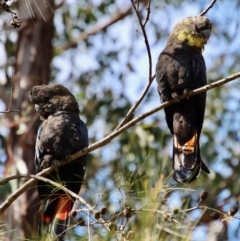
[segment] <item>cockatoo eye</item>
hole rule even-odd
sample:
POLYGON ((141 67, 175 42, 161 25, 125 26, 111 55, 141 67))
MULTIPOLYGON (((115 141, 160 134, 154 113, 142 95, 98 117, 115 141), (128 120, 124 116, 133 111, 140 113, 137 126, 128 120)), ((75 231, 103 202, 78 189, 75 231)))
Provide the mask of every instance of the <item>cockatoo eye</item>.
POLYGON ((47 92, 44 96, 44 102, 48 102, 50 98, 50 97, 48 93, 47 92))

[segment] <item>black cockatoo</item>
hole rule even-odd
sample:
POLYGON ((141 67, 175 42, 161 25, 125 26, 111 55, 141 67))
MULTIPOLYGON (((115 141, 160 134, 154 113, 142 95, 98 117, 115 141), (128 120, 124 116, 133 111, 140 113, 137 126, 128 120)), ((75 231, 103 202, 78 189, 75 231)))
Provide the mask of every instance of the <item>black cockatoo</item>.
MULTIPOLYGON (((177 97, 197 88, 207 85, 205 61, 202 55, 202 51, 210 36, 212 24, 205 16, 197 16, 184 19, 177 23, 169 37, 166 46, 159 56, 156 68, 156 78, 161 101, 164 102, 177 97)), ((181 100, 177 103, 165 108, 165 115, 168 126, 173 136, 173 159, 174 179, 178 182, 190 182, 194 180, 199 176, 201 169, 210 174, 209 170, 202 160, 200 154, 199 140, 204 118, 206 99, 206 93, 202 93, 189 98, 181 100)))
MULTIPOLYGON (((68 89, 61 85, 39 85, 32 88, 29 93, 30 100, 35 104, 35 108, 43 121, 38 130, 36 145, 35 164, 37 172, 53 164, 55 164, 82 149, 88 146, 88 132, 86 126, 80 118, 78 104, 74 96, 68 89)), ((69 216, 75 200, 63 191, 43 181, 38 181, 38 190, 41 203, 40 208, 41 216, 38 229, 38 233, 43 237, 49 236, 59 241, 64 240, 65 235, 68 223, 69 216)), ((86 166, 86 155, 58 168, 46 177, 63 185, 70 190, 77 194, 79 193, 82 184, 86 166)))

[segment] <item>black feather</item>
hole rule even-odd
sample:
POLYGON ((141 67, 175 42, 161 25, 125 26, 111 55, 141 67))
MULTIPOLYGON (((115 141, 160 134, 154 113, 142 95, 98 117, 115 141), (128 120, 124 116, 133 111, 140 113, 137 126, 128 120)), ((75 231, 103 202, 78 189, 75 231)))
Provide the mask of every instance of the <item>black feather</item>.
MULTIPOLYGON (((62 160, 82 149, 88 146, 88 132, 86 126, 80 118, 78 105, 73 95, 63 85, 55 85, 49 86, 44 85, 33 87, 29 94, 30 99, 32 100, 43 121, 38 131, 36 143, 35 165, 38 173, 42 169, 51 165, 55 162, 62 160)), ((48 233, 59 240, 64 240, 68 222, 68 216, 75 200, 63 191, 42 181, 38 181, 38 190, 41 203, 41 219, 39 227, 39 234, 44 237, 44 233, 48 233), (61 212, 66 214, 64 218, 59 218, 61 212)), ((58 168, 58 170, 51 173, 46 177, 52 180, 63 185, 70 190, 77 194, 79 193, 82 184, 86 166, 87 155, 77 159, 70 163, 58 168)))

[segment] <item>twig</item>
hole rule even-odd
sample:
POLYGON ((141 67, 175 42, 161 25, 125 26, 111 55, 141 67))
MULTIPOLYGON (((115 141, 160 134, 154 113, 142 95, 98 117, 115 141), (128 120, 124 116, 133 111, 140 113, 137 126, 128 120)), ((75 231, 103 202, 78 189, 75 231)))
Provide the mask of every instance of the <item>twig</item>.
MULTIPOLYGON (((147 34, 145 28, 146 22, 144 26, 143 24, 144 23, 142 23, 140 14, 135 5, 133 0, 131 0, 133 7, 138 18, 139 23, 142 31, 142 33, 144 37, 145 44, 147 49, 149 64, 149 82, 151 81, 152 73, 152 64, 151 51, 150 46, 148 40, 147 34)), ((149 16, 150 12, 150 10, 148 13, 149 16)), ((147 22, 147 19, 146 20, 147 22)))
POLYGON ((8 110, 6 111, 0 111, 0 113, 7 113, 16 112, 20 112, 20 110, 8 110))
POLYGON ((210 210, 214 212, 218 213, 222 215, 222 217, 226 217, 224 218, 220 221, 225 221, 231 217, 232 218, 237 219, 239 220, 240 218, 235 216, 229 215, 228 214, 216 209, 210 207, 204 206, 196 206, 188 209, 178 211, 180 212, 178 213, 185 213, 193 211, 199 209, 206 210, 204 211, 209 210, 210 210))
MULTIPOLYGON (((94 208, 82 198, 78 195, 62 185, 62 184, 56 182, 44 177, 38 175, 28 174, 21 174, 19 175, 15 175, 8 178, 5 178, 9 181, 14 179, 23 178, 31 178, 42 181, 44 182, 52 185, 59 189, 63 190, 63 191, 71 196, 76 199, 77 199, 83 204, 87 207, 89 208, 87 209, 93 210, 94 208)), ((1 181, 0 183, 1 185, 1 181)))
POLYGON ((117 130, 125 124, 129 118, 133 113, 139 105, 145 96, 149 89, 155 77, 155 74, 147 84, 144 89, 140 97, 129 110, 125 117, 124 118, 116 128, 115 131, 117 130))
POLYGON ((217 0, 212 0, 212 1, 208 6, 207 8, 202 11, 199 15, 199 16, 203 16, 204 15, 211 9, 217 0))
POLYGON ((194 207, 187 209, 183 210, 179 210, 179 213, 184 213, 193 211, 199 209, 206 210, 210 210, 218 213, 222 215, 225 215, 225 213, 219 210, 212 208, 211 208, 207 206, 194 206, 194 207))
POLYGON ((151 11, 150 4, 151 4, 151 0, 148 0, 147 7, 146 6, 147 14, 144 24, 143 23, 144 29, 146 25, 149 20, 150 15, 151 11))
MULTIPOLYGON (((206 211, 208 210, 221 214, 222 216, 227 215, 227 214, 217 209, 212 208, 207 206, 202 206, 204 205, 198 206, 198 205, 191 208, 183 210, 179 210, 178 214, 179 213, 185 213, 193 211, 198 209, 206 211)), ((136 212, 140 211, 144 211, 158 213, 162 215, 167 215, 168 217, 172 217, 173 215, 173 213, 160 210, 156 209, 140 208, 136 210, 136 212)), ((231 216, 228 215, 228 218, 231 217, 235 219, 240 219, 239 217, 231 216)), ((224 221, 223 219, 222 221, 224 221)))
MULTIPOLYGON (((20 110, 11 110, 11 106, 13 97, 14 87, 14 83, 11 77, 11 89, 10 98, 7 110, 5 111, 0 111, 0 113, 7 113, 16 112, 20 112, 20 110)), ((12 75, 13 77, 13 74, 12 75)))
POLYGON ((142 101, 149 89, 155 77, 155 74, 152 78, 152 60, 150 46, 149 44, 147 35, 145 30, 145 26, 148 20, 149 20, 150 12, 150 2, 151 0, 148 1, 148 5, 147 9, 148 13, 147 12, 147 17, 144 24, 142 23, 140 14, 133 0, 131 0, 133 7, 138 18, 139 23, 141 28, 145 43, 148 55, 149 67, 149 75, 148 82, 145 88, 140 97, 129 110, 127 114, 116 128, 115 130, 117 130, 125 124, 128 120, 130 116, 131 116, 142 101))
MULTIPOLYGON (((87 225, 88 229, 88 237, 89 239, 87 240, 91 241, 90 227, 90 220, 89 216, 90 218, 89 211, 88 209, 88 221, 87 225)), ((108 226, 106 227, 110 230, 108 226)))
MULTIPOLYGON (((1 181, 0 180, 0 185, 2 185, 12 180, 22 178, 30 178, 35 179, 35 181, 39 180, 52 185, 59 189, 63 190, 65 193, 78 200, 87 207, 88 207, 88 210, 94 210, 94 207, 93 207, 82 198, 78 195, 72 191, 65 187, 63 185, 49 179, 42 176, 37 175, 25 174, 21 174, 19 175, 14 175, 5 179, 1 181)), ((102 224, 109 230, 108 226, 106 225, 105 224, 105 220, 101 219, 101 220, 99 219, 100 222, 98 223, 102 224)))
POLYGON ((11 90, 9 103, 7 111, 10 111, 11 106, 13 97, 14 87, 14 82, 12 78, 13 77, 13 73, 12 72, 11 83, 11 90))
POLYGON ((106 30, 108 27, 120 20, 124 18, 131 13, 131 7, 128 8, 120 12, 114 13, 107 22, 103 24, 97 23, 93 28, 88 31, 85 31, 81 33, 81 35, 74 39, 70 41, 65 45, 64 46, 59 48, 58 52, 62 52, 71 48, 72 48, 76 47, 79 42, 87 40, 89 36, 97 34, 98 32, 106 30))
MULTIPOLYGON (((240 78, 240 72, 220 80, 187 93, 186 95, 182 95, 177 99, 173 99, 164 103, 137 117, 130 121, 119 129, 114 131, 109 135, 98 141, 88 147, 81 150, 70 156, 67 161, 60 160, 61 166, 76 159, 105 145, 109 143, 113 139, 129 128, 151 115, 164 108, 176 103, 180 100, 184 99, 209 90, 220 86, 233 80, 240 78)), ((22 186, 9 196, 9 198, 0 205, 0 213, 3 213, 12 203, 12 202, 26 190, 36 184, 36 179, 31 179, 22 185, 22 186)), ((54 170, 54 167, 49 167, 38 173, 36 176, 44 176, 48 174, 54 170)))

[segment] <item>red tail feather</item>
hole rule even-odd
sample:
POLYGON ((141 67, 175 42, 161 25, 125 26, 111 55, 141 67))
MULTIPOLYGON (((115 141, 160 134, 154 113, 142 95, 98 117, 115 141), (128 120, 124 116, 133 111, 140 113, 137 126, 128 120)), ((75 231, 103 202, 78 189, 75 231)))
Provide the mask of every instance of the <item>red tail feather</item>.
POLYGON ((176 181, 181 182, 185 182, 188 178, 190 181, 194 179, 199 175, 201 166, 201 160, 199 154, 198 137, 197 133, 195 133, 190 140, 189 140, 182 145, 180 144, 176 135, 174 135, 173 159, 173 167, 175 171, 174 177, 176 181))
POLYGON ((63 196, 58 198, 53 200, 55 201, 51 201, 47 200, 43 206, 41 217, 41 221, 39 224, 39 234, 44 235, 50 235, 50 236, 55 238, 55 240, 61 241, 64 240, 65 234, 65 232, 67 228, 68 223, 68 219, 70 215, 73 204, 73 200, 69 197, 65 195, 63 196))
POLYGON ((58 201, 58 203, 56 209, 56 213, 55 218, 57 218, 61 220, 66 220, 68 218, 69 214, 70 213, 72 208, 73 202, 70 198, 66 196, 67 197, 61 197, 58 201))

